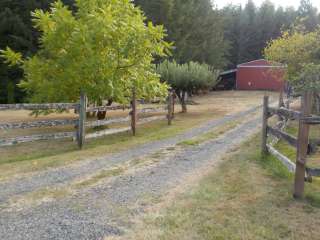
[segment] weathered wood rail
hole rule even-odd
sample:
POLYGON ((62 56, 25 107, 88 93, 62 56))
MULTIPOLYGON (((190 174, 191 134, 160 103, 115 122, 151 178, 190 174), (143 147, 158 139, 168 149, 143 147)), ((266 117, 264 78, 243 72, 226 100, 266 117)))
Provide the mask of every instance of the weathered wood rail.
POLYGON ((75 127, 78 123, 78 120, 76 119, 67 119, 63 120, 51 120, 35 121, 29 122, 9 123, 0 123, 0 128, 1 130, 18 129, 40 128, 41 127, 51 127, 60 126, 75 125, 75 127))
POLYGON ((265 95, 263 102, 263 112, 262 135, 262 153, 265 154, 270 153, 284 164, 290 172, 295 173, 294 196, 298 198, 302 197, 304 193, 304 187, 305 181, 312 181, 312 177, 320 176, 320 169, 312 169, 307 167, 307 156, 314 152, 315 145, 319 145, 319 141, 311 141, 309 138, 309 129, 311 124, 320 124, 320 117, 311 114, 312 106, 311 92, 305 92, 301 101, 301 112, 296 111, 279 106, 279 108, 274 108, 269 106, 269 97, 265 95), (268 119, 275 115, 280 116, 280 119, 299 121, 299 129, 298 137, 295 137, 279 129, 268 126, 268 119), (295 163, 268 143, 268 136, 273 136, 284 141, 296 149, 296 161, 295 163))
POLYGON ((148 107, 140 109, 137 108, 137 101, 135 98, 135 92, 133 95, 132 105, 128 106, 124 105, 110 106, 87 107, 87 96, 82 92, 79 103, 63 103, 41 104, 8 104, 0 105, 0 111, 13 110, 26 110, 30 111, 41 110, 58 110, 56 111, 70 110, 74 109, 78 115, 78 119, 39 120, 41 121, 18 122, 0 123, 0 130, 7 130, 36 128, 66 126, 74 126, 74 132, 64 132, 52 133, 38 134, 27 136, 22 136, 0 139, 0 147, 16 145, 17 144, 45 140, 70 138, 77 142, 80 149, 85 145, 85 140, 124 132, 132 131, 133 135, 135 135, 137 125, 139 125, 158 120, 168 119, 168 125, 171 125, 173 114, 172 110, 174 109, 173 105, 174 103, 172 93, 169 94, 167 106, 157 107, 148 107), (91 112, 105 111, 126 110, 131 109, 129 116, 93 121, 87 121, 86 117, 86 113, 91 112), (122 124, 124 123, 130 123, 130 127, 126 127, 102 130, 91 133, 86 133, 86 128, 93 128, 112 125, 113 124, 122 124), (143 117, 146 115, 157 114, 156 116, 143 117), (168 113, 164 116, 159 114, 162 113, 168 113))
POLYGON ((129 105, 118 105, 116 106, 102 106, 94 107, 90 107, 86 109, 86 112, 91 112, 108 111, 122 110, 126 110, 131 109, 131 106, 129 105))
POLYGON ((34 111, 39 110, 67 110, 76 109, 79 105, 80 104, 66 103, 48 103, 46 104, 1 104, 0 107, 0 111, 9 110, 30 110, 34 111))
POLYGON ((42 140, 54 140, 68 138, 73 138, 77 135, 76 134, 75 132, 62 132, 60 133, 56 133, 40 134, 28 136, 21 136, 13 138, 4 139, 0 139, 0 146, 10 146, 23 143, 32 142, 42 140))

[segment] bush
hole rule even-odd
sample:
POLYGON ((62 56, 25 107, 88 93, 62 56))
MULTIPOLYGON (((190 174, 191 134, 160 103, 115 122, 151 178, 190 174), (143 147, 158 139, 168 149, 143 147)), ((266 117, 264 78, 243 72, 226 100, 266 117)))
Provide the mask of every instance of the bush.
POLYGON ((219 72, 206 64, 201 64, 196 62, 192 62, 180 65, 175 62, 165 61, 157 66, 157 71, 161 76, 162 81, 168 83, 174 90, 179 99, 182 106, 182 111, 187 112, 186 102, 185 100, 187 94, 191 95, 201 90, 208 90, 214 87, 217 83, 219 72))

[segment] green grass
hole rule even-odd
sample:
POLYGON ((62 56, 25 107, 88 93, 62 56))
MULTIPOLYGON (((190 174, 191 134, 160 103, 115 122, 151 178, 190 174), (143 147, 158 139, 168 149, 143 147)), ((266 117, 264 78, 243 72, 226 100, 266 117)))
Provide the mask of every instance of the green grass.
POLYGON ((165 208, 161 207, 152 209, 134 229, 119 239, 147 239, 172 240, 181 239, 185 240, 198 239, 207 240, 224 239, 237 240, 243 239, 247 240, 274 239, 319 239, 320 210, 318 207, 320 203, 320 186, 318 182, 306 185, 306 200, 297 201, 292 198, 293 177, 277 160, 270 156, 261 156, 259 139, 257 137, 242 145, 239 150, 230 156, 226 157, 220 167, 205 177, 198 185, 179 195, 165 208))

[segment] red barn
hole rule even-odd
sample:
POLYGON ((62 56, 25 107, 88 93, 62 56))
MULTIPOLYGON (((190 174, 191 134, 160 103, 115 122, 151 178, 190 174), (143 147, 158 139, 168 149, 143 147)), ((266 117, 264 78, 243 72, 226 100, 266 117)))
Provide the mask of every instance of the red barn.
POLYGON ((266 60, 261 59, 238 65, 236 72, 236 90, 268 90, 279 91, 283 89, 285 85, 284 77, 285 73, 285 66, 277 64, 278 65, 272 64, 266 60))

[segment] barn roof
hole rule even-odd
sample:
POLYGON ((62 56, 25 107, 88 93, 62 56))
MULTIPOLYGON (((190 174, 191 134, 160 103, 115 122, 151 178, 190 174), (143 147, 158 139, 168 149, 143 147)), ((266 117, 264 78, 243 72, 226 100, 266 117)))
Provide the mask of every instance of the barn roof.
POLYGON ((286 68, 286 66, 282 64, 278 63, 271 63, 271 62, 264 59, 257 59, 259 60, 254 60, 249 62, 243 63, 238 65, 237 68, 286 68))
POLYGON ((228 70, 220 73, 220 76, 228 75, 234 73, 238 72, 237 71, 237 69, 230 69, 232 70, 228 70))

